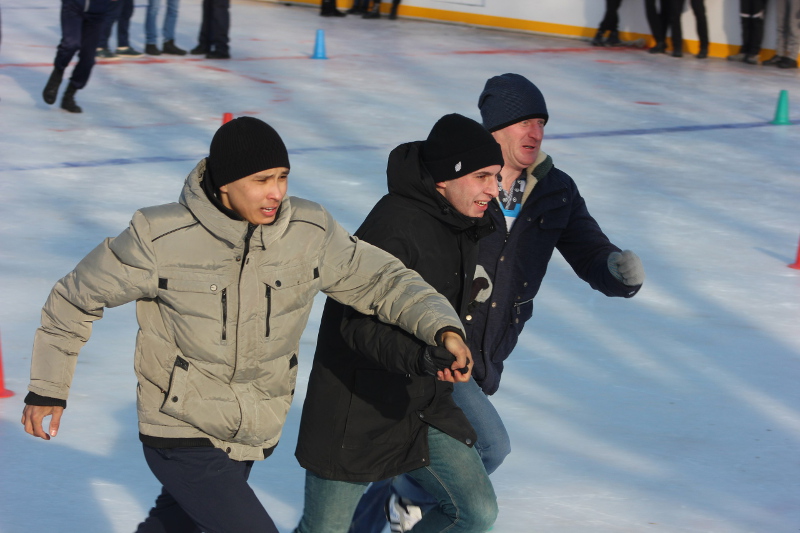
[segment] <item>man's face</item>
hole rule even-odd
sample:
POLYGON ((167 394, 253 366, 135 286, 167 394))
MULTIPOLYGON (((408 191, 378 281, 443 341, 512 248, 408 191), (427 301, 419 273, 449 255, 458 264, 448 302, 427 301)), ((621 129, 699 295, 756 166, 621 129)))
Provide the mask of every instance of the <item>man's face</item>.
POLYGON ((220 201, 227 207, 252 224, 268 224, 274 221, 279 207, 287 191, 289 169, 284 167, 278 167, 255 173, 220 187, 220 201))
POLYGON ((504 168, 518 173, 527 168, 535 162, 539 154, 544 134, 545 119, 539 118, 531 118, 508 126, 492 133, 495 139, 501 146, 505 164, 504 168))
POLYGON ((492 199, 498 196, 498 188, 497 175, 501 169, 501 165, 492 165, 453 180, 436 183, 436 188, 450 203, 454 208, 464 215, 476 218, 482 217, 492 199))

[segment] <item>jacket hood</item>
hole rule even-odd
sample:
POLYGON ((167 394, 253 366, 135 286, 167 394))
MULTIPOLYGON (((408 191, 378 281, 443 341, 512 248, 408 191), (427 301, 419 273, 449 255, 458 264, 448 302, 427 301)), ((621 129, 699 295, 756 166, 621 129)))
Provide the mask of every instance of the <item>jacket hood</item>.
MULTIPOLYGON (((205 175, 207 159, 203 158, 186 178, 179 200, 181 204, 188 208, 196 219, 213 234, 235 246, 242 242, 247 232, 249 223, 245 220, 236 220, 223 213, 218 207, 214 205, 205 192, 202 182, 205 175)), ((276 219, 273 223, 258 226, 253 235, 261 240, 261 244, 265 247, 280 237, 286 230, 290 219, 291 207, 289 196, 285 196, 282 202, 276 219)))
POLYGON ((469 217, 457 211, 443 195, 437 191, 432 177, 420 160, 420 148, 423 141, 415 141, 397 146, 390 154, 387 169, 387 183, 389 194, 411 200, 424 211, 443 223, 458 231, 463 231, 473 227, 480 230, 481 237, 486 231, 491 231, 493 224, 488 216, 477 218, 469 217))

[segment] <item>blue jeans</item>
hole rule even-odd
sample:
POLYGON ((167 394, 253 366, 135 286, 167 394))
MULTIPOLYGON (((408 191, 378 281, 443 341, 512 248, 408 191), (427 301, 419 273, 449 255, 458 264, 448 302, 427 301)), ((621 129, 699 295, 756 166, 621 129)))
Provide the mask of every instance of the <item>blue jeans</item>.
MULTIPOLYGON (((496 410, 474 379, 466 383, 459 383, 454 386, 453 398, 470 422, 479 437, 474 447, 480 456, 487 473, 491 474, 499 467, 510 452, 510 439, 501 419, 496 410)), ((380 533, 386 524, 385 516, 379 511, 392 491, 416 504, 424 509, 436 503, 435 499, 414 483, 403 479, 408 476, 399 476, 393 480, 386 480, 372 484, 362 498, 355 511, 350 533, 380 533)))
POLYGON ((454 386, 453 399, 463 412, 479 436, 475 446, 482 460, 487 473, 491 475, 511 452, 510 438, 500 416, 487 396, 473 378, 466 383, 459 383, 454 386))
POLYGON ((144 453, 148 465, 162 486, 162 490, 148 516, 137 528, 136 533, 260 533, 279 533, 272 520, 247 482, 254 461, 234 461, 220 449, 209 447, 158 449, 143 445, 144 453))
MULTIPOLYGON (((488 530, 496 519, 498 510, 494 490, 476 451, 433 427, 429 427, 428 434, 430 465, 407 473, 424 489, 436 498, 438 505, 428 511, 412 530, 416 533, 467 532, 482 533, 488 530)), ((368 483, 355 483, 327 480, 307 472, 306 481, 304 513, 295 533, 346 533, 350 526, 354 511, 368 483)))
MULTIPOLYGON (((157 30, 157 17, 161 0, 149 0, 147 8, 145 24, 145 40, 146 44, 157 44, 158 33, 157 30)), ((175 30, 179 8, 179 0, 167 0, 167 6, 162 33, 165 41, 175 39, 175 30)))

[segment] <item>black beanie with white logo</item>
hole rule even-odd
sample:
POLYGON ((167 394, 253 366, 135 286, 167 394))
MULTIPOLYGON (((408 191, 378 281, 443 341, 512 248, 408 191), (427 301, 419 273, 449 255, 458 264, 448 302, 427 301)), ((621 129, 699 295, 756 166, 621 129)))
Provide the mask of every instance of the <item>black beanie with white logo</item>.
POLYGON ((501 148, 490 133, 478 122, 458 114, 448 114, 439 119, 433 127, 428 137, 421 145, 421 160, 436 182, 446 181, 458 178, 489 166, 504 164, 501 148))
POLYGON ((212 185, 215 192, 222 186, 258 172, 279 167, 289 168, 288 152, 280 136, 273 128, 263 121, 252 117, 239 117, 224 124, 216 132, 211 142, 207 164, 212 185))

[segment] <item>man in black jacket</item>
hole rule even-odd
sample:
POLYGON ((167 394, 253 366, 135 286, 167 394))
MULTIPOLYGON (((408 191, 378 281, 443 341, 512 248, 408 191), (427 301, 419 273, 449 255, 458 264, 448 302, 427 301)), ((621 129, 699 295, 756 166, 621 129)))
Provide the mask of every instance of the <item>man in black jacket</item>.
POLYGON ((543 95, 535 85, 519 74, 504 74, 489 79, 479 98, 479 105, 484 125, 502 147, 504 158, 500 195, 487 211, 497 230, 482 241, 473 290, 474 297, 465 320, 469 344, 474 361, 473 379, 456 389, 454 398, 478 433, 479 440, 476 445, 488 473, 494 472, 510 451, 510 441, 502 420, 487 397, 498 390, 504 361, 509 357, 526 322, 532 316, 533 303, 553 253, 556 248, 579 277, 607 296, 633 297, 643 285, 644 271, 640 259, 630 250, 622 251, 610 242, 588 210, 572 178, 554 166, 552 158, 540 150, 549 115, 543 95))
MULTIPOLYGON (((383 480, 406 472, 440 503, 421 518, 413 529, 417 532, 485 532, 496 519, 497 507, 493 489, 474 447, 475 433, 452 399, 453 382, 467 382, 471 368, 450 372, 453 357, 440 348, 430 349, 398 328, 371 319, 328 299, 324 310, 300 428, 296 456, 306 471, 305 510, 296 533, 347 532, 356 506, 368 482, 383 480)), ((478 122, 455 114, 440 118, 425 141, 403 144, 392 150, 387 169, 389 193, 378 202, 355 235, 395 255, 445 296, 457 311, 466 312, 477 256, 477 241, 493 229, 484 213, 498 193, 497 176, 503 161, 500 147, 478 122)))

